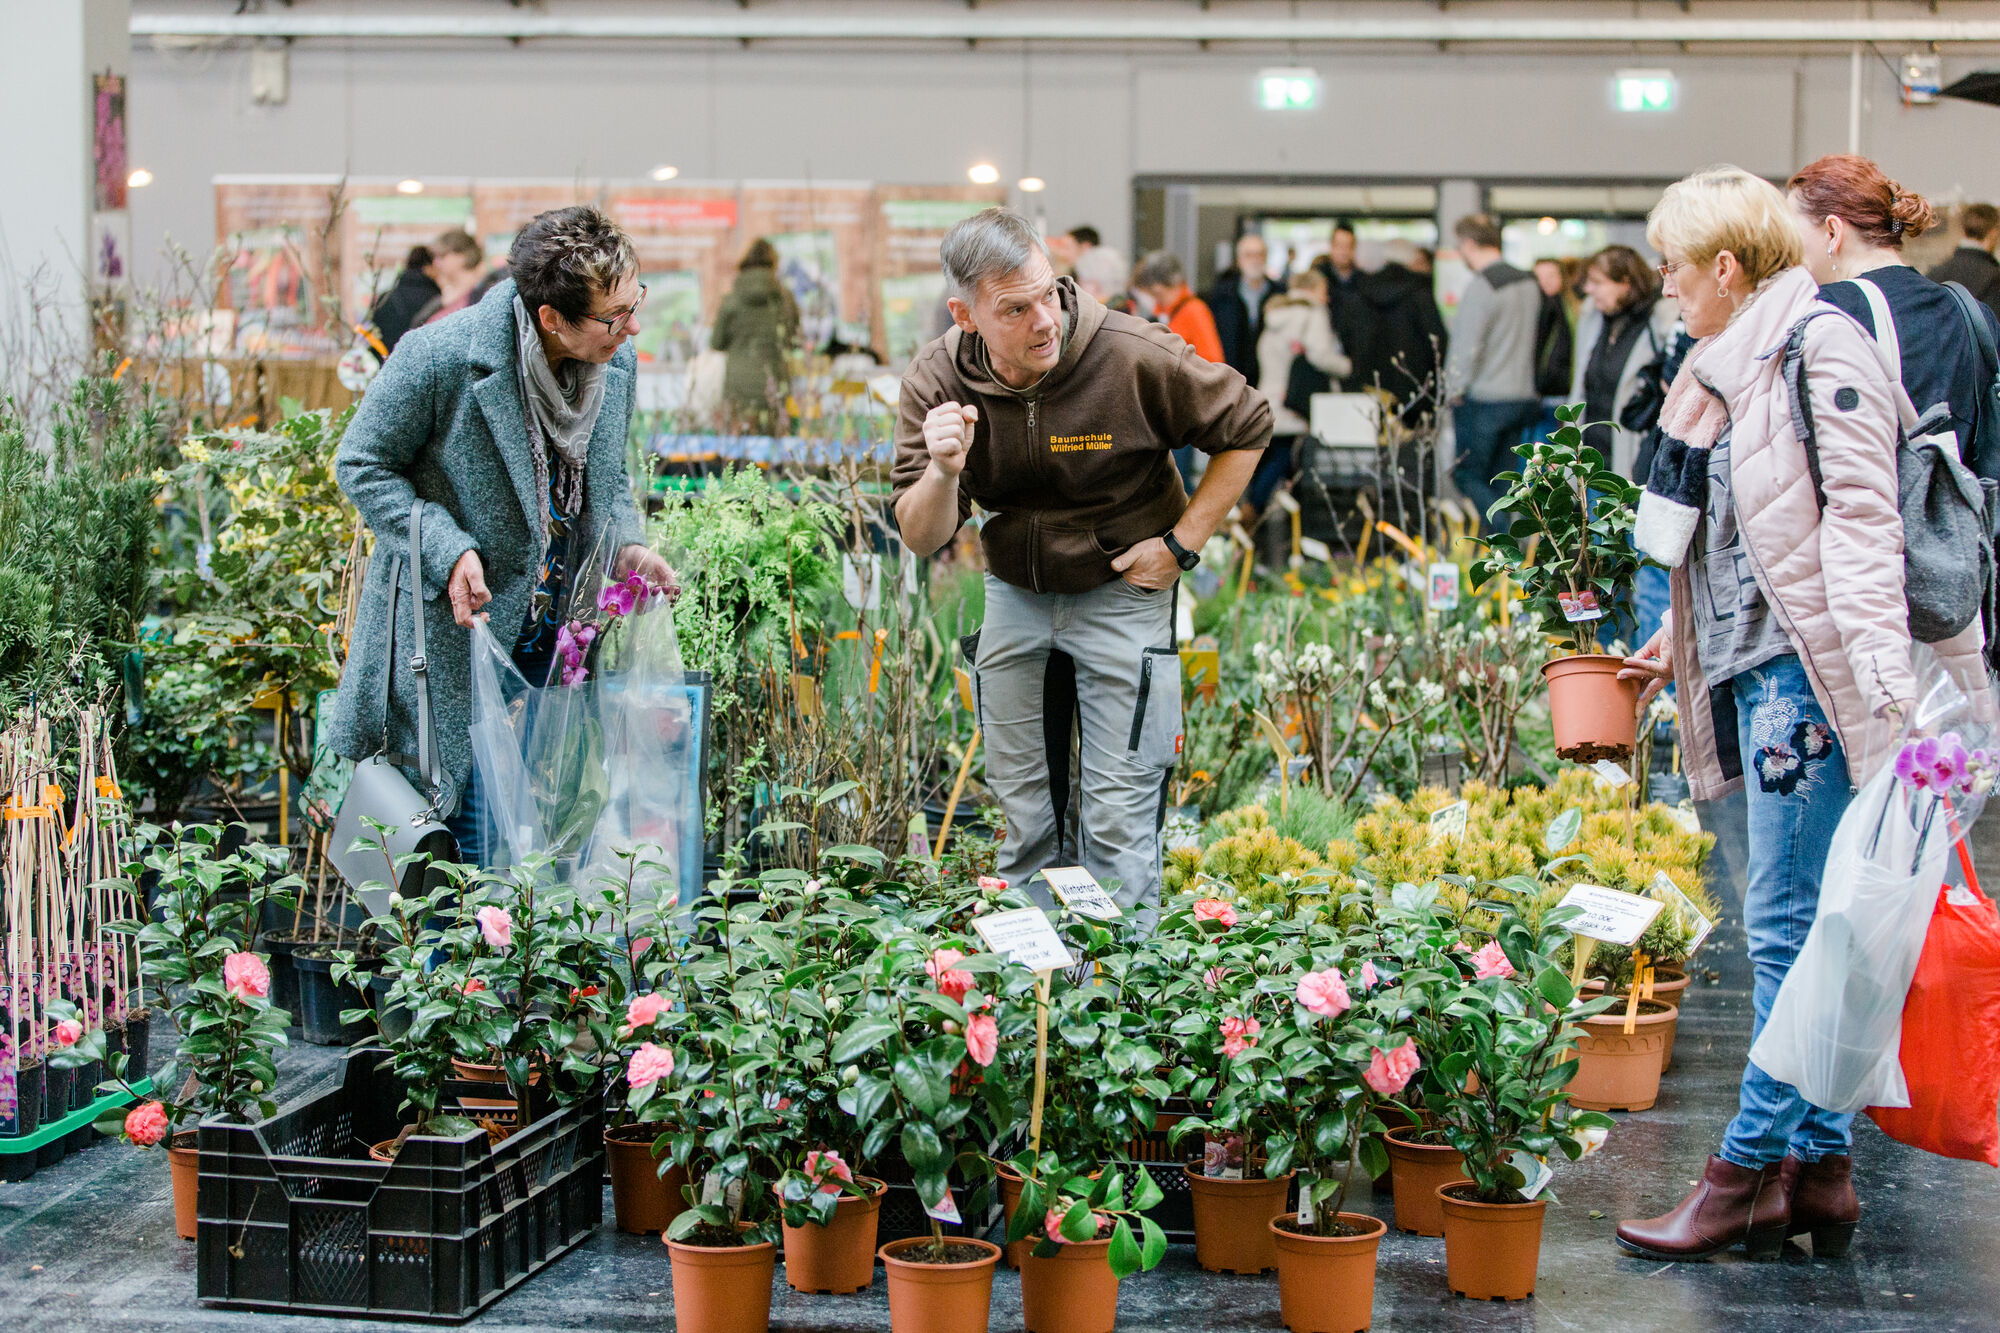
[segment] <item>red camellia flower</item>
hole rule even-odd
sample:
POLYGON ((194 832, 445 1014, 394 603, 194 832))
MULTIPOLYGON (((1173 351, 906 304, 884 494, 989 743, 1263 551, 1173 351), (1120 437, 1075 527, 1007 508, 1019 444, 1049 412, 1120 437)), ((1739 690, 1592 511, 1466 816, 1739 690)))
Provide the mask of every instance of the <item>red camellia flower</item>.
POLYGON ((164 1139, 168 1126, 168 1117, 161 1102, 149 1101, 133 1109, 125 1118, 124 1129, 126 1137, 135 1144, 142 1147, 155 1146, 164 1139))
POLYGON ((1224 1038, 1222 1052, 1226 1058, 1233 1058, 1257 1044, 1258 1036, 1261 1032, 1261 1022, 1253 1017, 1238 1017, 1232 1016, 1221 1019, 1220 1029, 1224 1038))
POLYGON ((1238 916, 1232 905, 1223 899, 1205 898, 1197 901, 1193 906, 1192 913, 1195 919, 1200 922, 1214 921, 1218 923, 1226 930, 1237 924, 1238 916))
POLYGON ((52 1038, 58 1046, 68 1047, 76 1044, 83 1037, 83 1029, 81 1023, 71 1019, 57 1021, 52 1030, 52 1038))
POLYGON ((935 951, 930 959, 925 964, 925 969, 939 992, 955 1002, 961 1002, 974 983, 972 974, 952 966, 965 957, 961 950, 942 948, 935 951))

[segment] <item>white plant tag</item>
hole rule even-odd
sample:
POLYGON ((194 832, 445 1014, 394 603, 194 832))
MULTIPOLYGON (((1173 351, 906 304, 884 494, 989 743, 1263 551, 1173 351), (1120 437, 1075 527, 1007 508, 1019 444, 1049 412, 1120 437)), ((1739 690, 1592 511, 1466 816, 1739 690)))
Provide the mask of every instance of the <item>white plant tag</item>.
POLYGON ((716 1204, 722 1197, 723 1192, 721 1176, 712 1171, 704 1176, 701 1195, 701 1203, 705 1206, 716 1204))
POLYGON ((975 930, 990 949, 1033 971, 1065 969, 1073 965, 1074 960, 1047 916, 1039 907, 1031 906, 978 917, 973 922, 975 930))
POLYGON ((1703 914, 1663 870, 1656 873, 1652 885, 1655 892, 1667 895, 1689 919, 1698 924, 1687 951, 1687 956, 1690 960, 1714 928, 1715 923, 1703 914))
POLYGON ((1583 914, 1567 924, 1573 934, 1620 946, 1629 946, 1637 942, 1666 905, 1657 899, 1588 884, 1578 884, 1571 888, 1557 906, 1568 908, 1580 908, 1583 914))
POLYGON ((939 1202, 934 1205, 926 1205, 925 1212, 931 1217, 939 1221, 954 1224, 962 1224, 962 1218, 957 1208, 951 1192, 948 1187, 939 1202))
POLYGON ((1427 606, 1430 611, 1447 611, 1456 609, 1459 604, 1461 571, 1459 566, 1452 562, 1437 562, 1430 565, 1428 573, 1427 606))
POLYGON ((1040 872, 1058 899, 1073 911, 1102 920, 1114 919, 1122 916, 1122 911, 1117 903, 1088 870, 1082 867, 1050 867, 1040 872))
POLYGON ((1519 1189, 1524 1199, 1532 1201, 1542 1192, 1553 1178, 1553 1169, 1544 1161, 1524 1152, 1517 1151, 1510 1161, 1526 1178, 1526 1184, 1519 1189))
POLYGON ((1469 801, 1462 800, 1432 812, 1429 818, 1430 842, 1434 844, 1452 838, 1463 838, 1466 832, 1469 815, 1469 801))
POLYGON ((1302 1229, 1315 1226, 1316 1217, 1312 1196, 1313 1178, 1302 1174, 1299 1178, 1299 1206, 1297 1216, 1297 1223, 1302 1229))
POLYGON ((1578 623, 1600 619, 1604 614, 1603 608, 1599 605, 1594 591, 1586 590, 1579 593, 1558 593, 1558 601, 1567 622, 1578 623))
POLYGON ((881 594, 881 557, 871 553, 858 556, 843 554, 842 561, 843 595, 850 607, 857 610, 876 610, 880 608, 881 594))
POLYGON ((1610 759, 1600 759, 1592 765, 1593 770, 1603 782, 1614 789, 1629 785, 1633 780, 1628 770, 1623 766, 1610 759))
POLYGON ((1326 543, 1318 539, 1310 537, 1301 537, 1300 550, 1303 556, 1323 564, 1332 564, 1333 554, 1326 543))

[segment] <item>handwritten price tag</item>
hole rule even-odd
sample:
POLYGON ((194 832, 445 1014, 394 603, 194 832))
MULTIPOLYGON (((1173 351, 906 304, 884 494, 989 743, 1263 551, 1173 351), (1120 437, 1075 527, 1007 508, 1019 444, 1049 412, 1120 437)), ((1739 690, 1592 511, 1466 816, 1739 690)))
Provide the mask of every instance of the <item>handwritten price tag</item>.
POLYGON ((1120 907, 1088 870, 1082 867, 1045 868, 1041 873, 1056 896, 1073 911, 1102 920, 1114 919, 1123 916, 1120 907))
POLYGON ((1042 908, 1032 906, 974 918, 974 928, 988 948, 1007 957, 1010 961, 1037 972, 1071 967, 1074 960, 1042 908))
POLYGON ((1652 898, 1593 885, 1580 884, 1573 887, 1559 903, 1559 907, 1581 909, 1583 915, 1567 924, 1573 934, 1613 945, 1628 946, 1636 943, 1666 905, 1652 898))

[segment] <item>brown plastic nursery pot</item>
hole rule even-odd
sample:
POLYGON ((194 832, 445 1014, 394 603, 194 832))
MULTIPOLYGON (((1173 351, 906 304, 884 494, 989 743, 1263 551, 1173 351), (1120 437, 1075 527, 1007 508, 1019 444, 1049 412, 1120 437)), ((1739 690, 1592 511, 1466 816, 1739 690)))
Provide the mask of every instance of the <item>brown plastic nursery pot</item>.
POLYGON ((833 1220, 824 1225, 810 1222, 797 1228, 787 1223, 782 1226, 784 1258, 787 1284, 797 1291, 822 1294, 847 1294, 863 1290, 872 1284, 879 1214, 886 1184, 879 1180, 859 1176, 855 1182, 870 1192, 864 1196, 843 1195, 835 1205, 833 1220))
POLYGON ((1444 1218, 1447 1280, 1450 1290, 1456 1295, 1485 1300, 1521 1300, 1534 1295, 1546 1199, 1513 1204, 1482 1203, 1456 1196, 1456 1191, 1470 1192, 1474 1186, 1468 1180, 1439 1187, 1437 1194, 1444 1218))
MULTIPOLYGON (((1677 967, 1661 966, 1656 969, 1652 998, 1674 1005, 1677 1009, 1684 1007, 1682 998, 1690 983, 1690 974, 1677 967)), ((1677 1014, 1675 1020, 1668 1024, 1662 1056, 1662 1073, 1670 1073, 1677 1029, 1677 1014)), ((1601 994, 1605 985, 1600 978, 1585 983, 1585 991, 1601 994)), ((1629 994, 1630 986, 1620 989, 1620 995, 1629 994)))
POLYGON ((675 1327, 678 1333, 766 1333, 769 1325, 772 1280, 775 1268, 776 1248, 770 1241, 748 1246, 706 1247, 667 1240, 671 1263, 675 1327))
POLYGON ((1439 1186, 1465 1178, 1463 1157, 1447 1144, 1433 1144, 1414 1141, 1422 1128, 1413 1126, 1389 1131, 1385 1138, 1391 1164, 1395 1209, 1395 1224, 1399 1231, 1433 1237, 1444 1235, 1444 1219, 1436 1197, 1439 1186))
MULTIPOLYGON (((1023 1192, 1023 1178, 1006 1167, 996 1167, 1003 1213, 1003 1230, 1010 1226, 1014 1212, 1023 1192)), ((1031 1238, 1005 1245, 1002 1258, 1009 1268, 1020 1269, 1022 1257, 1027 1254, 1035 1242, 1031 1238)), ((1102 1173, 1093 1171, 1088 1178, 1094 1180, 1102 1173)))
POLYGON ((1358 1231, 1353 1236, 1323 1237, 1298 1232, 1289 1216, 1274 1217, 1266 1224, 1278 1261, 1281 1320, 1292 1333, 1359 1333, 1371 1324, 1378 1247, 1388 1228, 1385 1222, 1372 1216, 1342 1212, 1338 1218, 1358 1231))
POLYGON ((1548 685, 1555 747, 1560 758, 1582 763, 1629 757, 1636 743, 1638 682, 1616 679, 1624 659, 1600 653, 1559 658, 1546 664, 1542 670, 1548 685))
POLYGON ((1679 1012, 1675 1006, 1657 1001, 1640 1001, 1633 1034, 1624 1033, 1625 1011, 1622 1006, 1583 1021, 1584 1033, 1576 1047, 1577 1071, 1565 1089, 1570 1104, 1581 1109, 1636 1111, 1652 1108, 1658 1097, 1665 1042, 1679 1012))
POLYGON ((1021 1263, 1021 1292, 1026 1333, 1114 1333, 1120 1282, 1110 1268, 1108 1257, 1110 1241, 1106 1239, 1059 1244, 1059 1253, 1046 1259, 1035 1255, 1031 1246, 1021 1263))
MULTIPOLYGON (((452 1064, 456 1077, 466 1081, 506 1085, 505 1071, 498 1065, 472 1063, 453 1058, 452 1064)), ((459 1106, 466 1110, 497 1109, 513 1108, 517 1103, 510 1093, 498 1098, 459 1097, 459 1106)), ((540 1077, 539 1071, 531 1071, 530 1086, 538 1084, 540 1077)))
POLYGON ((687 1206, 682 1188, 688 1181, 684 1168, 670 1165, 663 1174, 651 1149, 656 1135, 648 1125, 631 1124, 606 1130, 604 1139, 613 1200, 614 1218, 617 1230, 633 1234, 662 1233, 687 1206))
POLYGON ((910 1251, 931 1245, 930 1237, 916 1237, 890 1243, 878 1251, 885 1270, 892 1333, 987 1333, 994 1272, 1001 1257, 1000 1247, 986 1241, 960 1237, 947 1238, 950 1246, 975 1248, 982 1252, 979 1259, 955 1263, 929 1263, 901 1257, 910 1251))
POLYGON ((167 1152, 170 1170, 176 1230, 179 1239, 194 1241, 197 1237, 198 1155, 196 1131, 175 1132, 170 1141, 167 1152))
POLYGON ((369 1149, 369 1155, 372 1160, 384 1162, 394 1162, 396 1154, 396 1140, 392 1138, 371 1145, 369 1149))
POLYGON ((1280 1265, 1269 1224, 1273 1217, 1284 1212, 1293 1172, 1272 1180, 1259 1175, 1244 1179, 1213 1178, 1203 1175, 1197 1164, 1184 1165, 1192 1204, 1197 1262, 1206 1271, 1255 1276, 1280 1265))

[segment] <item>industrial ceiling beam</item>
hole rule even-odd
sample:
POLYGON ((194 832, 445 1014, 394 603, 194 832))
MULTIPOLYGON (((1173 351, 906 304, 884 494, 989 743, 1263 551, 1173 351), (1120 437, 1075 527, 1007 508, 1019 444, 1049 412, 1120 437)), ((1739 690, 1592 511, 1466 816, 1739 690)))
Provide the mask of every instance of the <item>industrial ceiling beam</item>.
POLYGON ((1875 43, 1891 46, 2000 44, 2000 19, 1834 18, 1822 13, 1782 19, 1735 19, 1703 16, 1508 18, 1449 12, 1415 13, 1408 17, 1250 18, 1215 12, 1148 13, 1142 21, 1095 15, 1021 14, 925 5, 852 13, 830 4, 815 12, 714 11, 563 16, 533 12, 413 14, 407 12, 315 14, 301 6, 260 13, 219 13, 190 5, 176 10, 161 6, 134 12, 129 29, 135 37, 199 39, 474 40, 573 40, 913 42, 1223 43, 1632 45, 1690 43, 1793 47, 1875 43))

